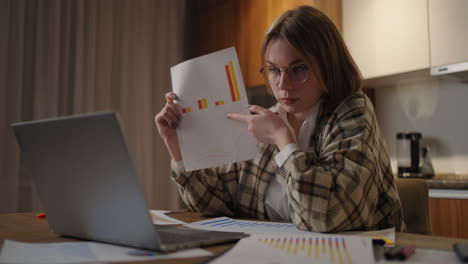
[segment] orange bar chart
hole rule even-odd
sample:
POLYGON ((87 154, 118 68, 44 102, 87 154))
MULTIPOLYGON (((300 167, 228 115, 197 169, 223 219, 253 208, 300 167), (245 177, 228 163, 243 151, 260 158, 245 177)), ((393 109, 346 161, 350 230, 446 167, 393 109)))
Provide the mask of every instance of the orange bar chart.
POLYGON ((191 107, 185 107, 187 108, 182 108, 182 113, 186 114, 184 113, 190 113, 191 111, 191 107))
POLYGON ((201 109, 199 110, 204 109, 208 107, 207 104, 206 98, 204 98, 199 100, 198 101, 198 108, 201 109))
POLYGON ((231 99, 233 102, 241 100, 240 92, 239 91, 237 79, 233 63, 232 61, 229 61, 228 65, 225 65, 225 70, 229 85, 231 99))
POLYGON ((270 236, 266 237, 260 237, 256 240, 270 249, 280 251, 290 256, 305 256, 310 257, 323 263, 342 264, 352 264, 353 262, 350 253, 346 247, 346 243, 344 238, 334 237, 311 237, 305 238, 307 237, 277 237, 270 236))

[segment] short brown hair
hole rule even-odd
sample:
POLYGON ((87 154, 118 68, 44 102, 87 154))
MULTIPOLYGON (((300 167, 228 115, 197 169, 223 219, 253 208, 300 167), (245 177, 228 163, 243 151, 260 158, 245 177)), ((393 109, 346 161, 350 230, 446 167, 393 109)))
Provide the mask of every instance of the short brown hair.
POLYGON ((313 65, 312 59, 314 57, 320 69, 320 72, 312 66, 312 71, 323 85, 325 89, 324 95, 329 100, 328 106, 334 108, 346 98, 353 93, 362 88, 362 78, 359 70, 348 50, 339 32, 333 23, 327 16, 317 9, 310 6, 301 6, 294 9, 287 11, 278 17, 272 24, 268 30, 263 40, 261 53, 262 63, 265 64, 265 55, 267 47, 271 40, 281 38, 289 42, 301 55, 309 65, 313 65))

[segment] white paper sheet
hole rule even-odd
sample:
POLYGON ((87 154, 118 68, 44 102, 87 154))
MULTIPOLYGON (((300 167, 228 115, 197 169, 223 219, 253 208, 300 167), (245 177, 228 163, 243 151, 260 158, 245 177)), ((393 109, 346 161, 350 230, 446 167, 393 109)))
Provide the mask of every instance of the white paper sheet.
POLYGON ((189 171, 212 167, 235 162, 252 159, 257 155, 256 141, 248 132, 246 125, 226 118, 227 113, 237 113, 250 114, 245 107, 248 102, 237 56, 235 49, 233 47, 180 63, 171 68, 171 73, 173 90, 179 97, 177 103, 183 113, 177 132, 185 169, 189 171))
POLYGON ((247 234, 291 234, 311 234, 311 232, 298 229, 293 223, 269 222, 262 221, 258 221, 238 220, 227 217, 217 217, 219 218, 214 218, 190 223, 183 226, 197 229, 212 230, 218 231, 233 232, 243 232, 247 234))
POLYGON ((166 213, 171 211, 157 210, 149 210, 150 214, 151 215, 153 224, 160 225, 165 225, 182 224, 186 224, 186 222, 181 221, 177 219, 171 217, 165 214, 166 213))
POLYGON ((187 258, 207 256, 213 255, 211 252, 201 249, 195 249, 185 250, 167 254, 136 249, 94 242, 74 242, 52 243, 26 243, 8 240, 5 240, 0 255, 0 263, 47 263, 51 264, 56 263, 75 263, 92 262, 125 261, 139 261, 159 259, 182 258, 187 258))
POLYGON ((390 228, 382 230, 366 231, 359 231, 341 232, 336 234, 350 235, 361 236, 370 237, 374 239, 382 239, 386 242, 386 246, 394 246, 395 240, 395 228, 390 228))
POLYGON ((324 263, 345 264, 360 263, 358 264, 375 263, 372 248, 372 242, 370 238, 353 236, 339 236, 319 234, 312 235, 256 235, 240 240, 233 249, 216 259, 211 263, 216 264, 221 263, 226 264, 233 263, 254 263, 259 264, 286 263, 290 264, 297 263, 324 263))
MULTIPOLYGON (((231 232, 243 232, 247 234, 311 234, 315 232, 300 230, 293 223, 281 222, 259 221, 238 220, 227 217, 217 217, 219 218, 214 218, 190 223, 183 226, 198 229, 231 232)), ((376 239, 374 238, 384 239, 390 241, 389 245, 393 245, 395 240, 395 228, 388 228, 390 229, 371 231, 363 231, 347 232, 335 233, 341 235, 348 235, 361 236, 376 239)))

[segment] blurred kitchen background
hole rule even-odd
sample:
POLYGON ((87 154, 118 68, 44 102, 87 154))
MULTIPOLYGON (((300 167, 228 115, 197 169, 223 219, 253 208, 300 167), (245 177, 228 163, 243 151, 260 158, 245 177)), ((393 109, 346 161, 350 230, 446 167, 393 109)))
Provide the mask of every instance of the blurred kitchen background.
MULTIPOLYGON (((468 15, 468 1, 460 0, 189 0, 0 0, 0 213, 40 210, 40 205, 27 172, 22 169, 19 152, 9 125, 14 122, 103 110, 112 110, 120 112, 129 147, 140 175, 143 188, 150 208, 173 210, 181 207, 176 188, 169 179, 169 157, 158 135, 153 122, 154 115, 164 106, 164 93, 171 90, 169 67, 182 61, 232 46, 236 47, 250 103, 271 106, 275 101, 266 92, 263 80, 258 71, 260 67, 260 46, 263 35, 269 24, 282 12, 300 5, 313 5, 330 17, 342 34, 365 79, 365 90, 374 102, 379 122, 385 136, 392 161, 392 168, 397 172, 396 133, 401 132, 422 132, 421 145, 430 147, 435 176, 450 179, 468 179, 468 73, 468 15)), ((443 222, 432 222, 440 234, 456 236, 468 231, 462 224, 460 215, 468 216, 468 184, 457 182, 459 188, 432 187, 431 217, 453 214, 452 230, 442 231, 443 222), (450 202, 452 211, 446 212, 446 202, 450 202)))

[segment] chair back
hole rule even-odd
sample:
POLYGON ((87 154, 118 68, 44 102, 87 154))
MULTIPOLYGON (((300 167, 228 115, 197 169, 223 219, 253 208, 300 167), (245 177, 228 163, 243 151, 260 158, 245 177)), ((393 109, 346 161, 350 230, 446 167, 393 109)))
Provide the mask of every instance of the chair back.
POLYGON ((410 233, 424 234, 428 235, 432 234, 431 222, 430 220, 428 186, 425 180, 419 179, 402 179, 400 178, 395 180, 397 189, 398 190, 402 206, 403 214, 403 218, 407 227, 407 232, 410 233))

